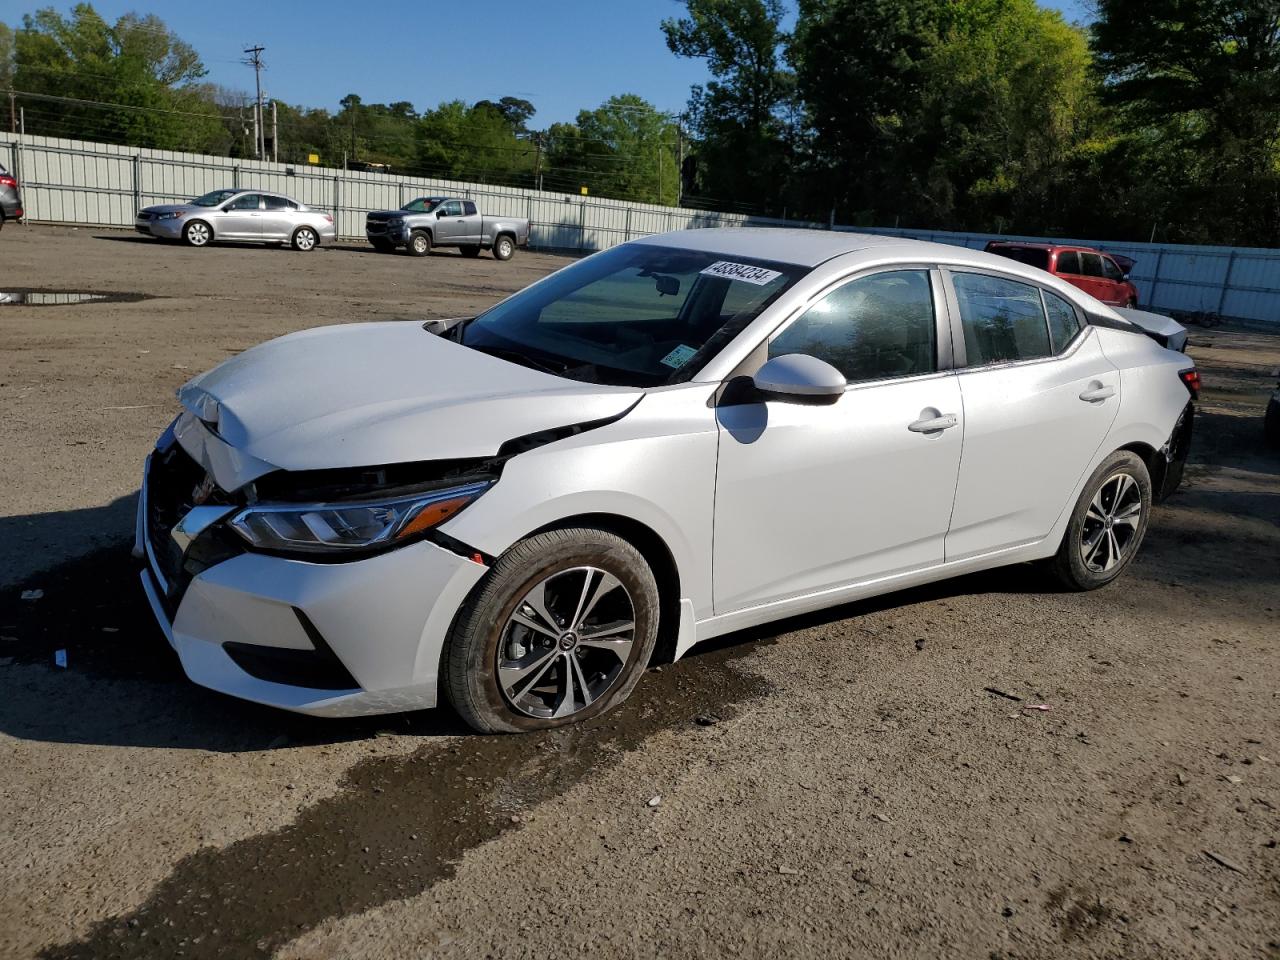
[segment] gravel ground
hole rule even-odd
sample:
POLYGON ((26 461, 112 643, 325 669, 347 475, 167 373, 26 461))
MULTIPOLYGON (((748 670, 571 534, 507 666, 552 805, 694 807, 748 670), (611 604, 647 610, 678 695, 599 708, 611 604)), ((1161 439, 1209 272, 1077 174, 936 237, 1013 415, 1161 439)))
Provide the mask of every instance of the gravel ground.
POLYGON ((1226 328, 1191 331, 1207 390, 1185 488, 1156 510, 1142 555, 1120 583, 1087 596, 1052 592, 1029 566, 982 574, 736 635, 646 676, 625 708, 593 724, 526 738, 469 737, 446 710, 356 722, 314 721, 241 704, 187 684, 140 598, 127 549, 140 460, 173 411, 172 390, 188 376, 259 340, 321 322, 466 314, 566 262, 530 253, 504 264, 441 253, 423 261, 340 248, 308 254, 230 247, 193 251, 107 231, 10 227, 0 247, 2 279, 15 287, 133 292, 157 299, 60 307, 0 307, 0 631, 0 957, 517 957, 568 956, 1219 957, 1280 957, 1280 647, 1280 457, 1262 450, 1260 414, 1280 360, 1280 336, 1226 328))

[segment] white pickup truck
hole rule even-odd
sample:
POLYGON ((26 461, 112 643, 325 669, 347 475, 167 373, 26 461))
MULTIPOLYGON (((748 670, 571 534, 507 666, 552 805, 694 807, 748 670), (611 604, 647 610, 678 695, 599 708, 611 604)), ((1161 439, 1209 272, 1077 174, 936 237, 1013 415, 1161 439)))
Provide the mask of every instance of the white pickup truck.
POLYGON ((406 204, 399 210, 370 212, 366 218, 366 236, 375 249, 381 252, 391 252, 400 247, 413 256, 427 256, 434 246, 455 246, 466 256, 478 256, 482 249, 490 249, 497 260, 506 261, 512 257, 517 247, 528 245, 530 222, 523 218, 482 217, 473 201, 446 197, 420 197, 406 204))

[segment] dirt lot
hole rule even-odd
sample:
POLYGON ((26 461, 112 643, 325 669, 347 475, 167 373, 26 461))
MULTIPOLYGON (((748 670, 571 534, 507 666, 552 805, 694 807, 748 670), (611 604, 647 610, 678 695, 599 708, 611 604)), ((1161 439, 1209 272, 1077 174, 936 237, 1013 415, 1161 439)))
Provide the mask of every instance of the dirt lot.
POLYGON ((1029 567, 974 576, 742 635, 647 675, 624 710, 590 726, 517 739, 466 736, 446 710, 361 722, 314 721, 239 704, 186 683, 141 599, 128 548, 138 471, 147 448, 173 414, 172 390, 188 376, 261 339, 322 322, 459 315, 484 305, 565 261, 526 253, 506 265, 441 253, 425 261, 349 248, 315 252, 159 246, 119 232, 9 227, 0 238, 0 283, 17 287, 135 292, 155 300, 0 310, 0 795, 0 957, 96 957, 746 956, 1041 957, 1280 957, 1280 457, 1262 451, 1260 413, 1280 359, 1280 336, 1225 328, 1191 333, 1207 391, 1186 486, 1155 514, 1142 555, 1123 581, 1089 596, 1051 592, 1029 567), (1053 708, 1033 713, 988 688, 1053 708))

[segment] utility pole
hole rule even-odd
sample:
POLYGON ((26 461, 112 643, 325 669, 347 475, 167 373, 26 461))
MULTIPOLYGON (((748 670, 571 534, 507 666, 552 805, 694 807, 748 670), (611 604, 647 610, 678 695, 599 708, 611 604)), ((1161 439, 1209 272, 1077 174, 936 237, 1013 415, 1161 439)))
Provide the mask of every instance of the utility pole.
POLYGON ((278 126, 277 103, 274 99, 271 101, 272 109, 272 158, 273 162, 278 162, 278 126))
POLYGON ((16 97, 15 93, 12 89, 8 91, 10 111, 11 125, 11 132, 16 133, 18 129, 17 124, 16 97))
POLYGON ((255 104, 255 149, 259 160, 265 159, 265 138, 262 93, 260 76, 263 66, 261 55, 265 48, 260 45, 256 45, 242 51, 250 55, 250 60, 245 62, 255 68, 256 99, 255 104))
POLYGON ((676 129, 677 135, 677 207, 682 207, 684 170, 684 148, 682 123, 683 115, 679 115, 677 119, 676 129))

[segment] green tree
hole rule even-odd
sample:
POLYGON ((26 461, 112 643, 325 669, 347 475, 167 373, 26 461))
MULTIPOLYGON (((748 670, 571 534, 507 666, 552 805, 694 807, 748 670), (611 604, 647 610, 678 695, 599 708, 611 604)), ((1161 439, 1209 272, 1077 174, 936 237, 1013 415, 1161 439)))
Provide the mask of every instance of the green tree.
POLYGON ((689 123, 696 138, 697 177, 691 186, 699 193, 712 193, 716 199, 768 207, 782 205, 790 150, 788 142, 790 111, 794 104, 795 77, 780 60, 787 38, 780 25, 784 12, 780 0, 685 0, 687 17, 663 19, 661 26, 669 49, 678 56, 705 60, 713 80, 693 88, 688 110, 689 123))
POLYGON ((1032 0, 803 0, 790 52, 811 130, 812 208, 826 202, 857 222, 965 229, 1040 229, 1063 217, 1062 188, 1090 140, 1094 108, 1088 72, 1088 50, 1081 34, 1032 0))
POLYGON ((1113 154, 1128 161, 1134 205, 1154 217, 1174 220, 1173 236, 1190 241, 1271 245, 1280 244, 1280 3, 1275 0, 1154 0, 1143 7, 1141 29, 1135 29, 1133 8, 1113 0, 1100 0, 1091 36, 1105 102, 1116 109, 1123 130, 1113 154), (1164 197, 1152 197, 1148 186, 1155 177, 1164 197))
POLYGON ((574 185, 587 186, 591 194, 651 203, 674 204, 678 196, 678 156, 677 129, 671 119, 636 94, 625 94, 611 98, 595 110, 579 112, 575 125, 555 124, 547 133, 548 157, 545 181, 549 186, 573 189, 574 185))
POLYGON ((207 72, 193 48, 171 32, 157 16, 128 13, 109 25, 89 3, 79 3, 66 18, 50 7, 23 17, 23 26, 14 39, 15 59, 13 86, 19 91, 40 96, 26 103, 38 132, 171 149, 209 149, 227 141, 225 127, 212 105, 212 89, 200 82, 207 72), (93 105, 88 102, 119 104, 115 109, 93 105))

